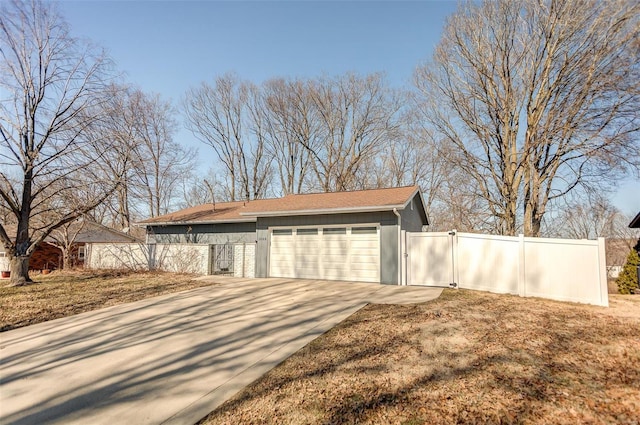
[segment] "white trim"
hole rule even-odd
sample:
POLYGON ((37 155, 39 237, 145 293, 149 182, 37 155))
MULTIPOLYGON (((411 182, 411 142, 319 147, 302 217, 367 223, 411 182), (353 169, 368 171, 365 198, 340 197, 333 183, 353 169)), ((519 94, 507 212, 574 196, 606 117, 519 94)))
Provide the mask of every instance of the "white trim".
POLYGON ((376 212, 387 211, 392 211, 394 208, 399 209, 404 209, 407 204, 402 205, 392 205, 378 206, 356 207, 340 208, 318 209, 296 210, 271 211, 265 212, 242 212, 239 214, 243 216, 264 217, 286 216, 307 215, 337 214, 348 213, 376 212))

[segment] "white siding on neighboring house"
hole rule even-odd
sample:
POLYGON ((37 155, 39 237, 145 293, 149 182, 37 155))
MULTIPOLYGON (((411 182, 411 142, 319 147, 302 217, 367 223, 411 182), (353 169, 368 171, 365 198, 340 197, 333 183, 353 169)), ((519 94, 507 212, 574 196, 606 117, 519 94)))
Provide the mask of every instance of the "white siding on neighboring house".
POLYGON ((610 278, 618 278, 623 269, 623 266, 607 266, 607 276, 610 278))
POLYGON ((4 251, 0 251, 0 271, 9 271, 10 267, 9 260, 4 251))

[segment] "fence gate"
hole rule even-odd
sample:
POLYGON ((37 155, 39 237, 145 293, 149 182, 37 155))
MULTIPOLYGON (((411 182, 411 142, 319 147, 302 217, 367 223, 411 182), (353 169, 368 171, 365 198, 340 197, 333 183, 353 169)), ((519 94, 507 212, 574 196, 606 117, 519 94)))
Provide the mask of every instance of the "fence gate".
POLYGON ((413 285, 436 286, 447 287, 456 286, 454 275, 454 254, 455 232, 436 232, 414 233, 406 232, 407 258, 407 285, 413 285))
POLYGON ((212 274, 233 274, 234 268, 234 253, 232 244, 216 244, 211 246, 211 262, 212 274))

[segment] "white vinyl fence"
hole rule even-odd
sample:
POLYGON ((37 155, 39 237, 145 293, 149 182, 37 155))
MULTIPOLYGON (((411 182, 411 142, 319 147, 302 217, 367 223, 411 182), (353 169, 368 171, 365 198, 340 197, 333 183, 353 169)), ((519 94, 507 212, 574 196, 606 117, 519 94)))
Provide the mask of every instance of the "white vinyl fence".
MULTIPOLYGON (((219 268, 220 262, 215 253, 221 250, 215 249, 215 245, 197 244, 155 244, 133 243, 87 243, 85 267, 95 269, 161 270, 181 273, 210 274, 221 272, 219 268)), ((233 244, 229 246, 230 255, 229 264, 224 264, 228 274, 241 277, 254 277, 255 259, 255 244, 233 244)))
POLYGON ((607 306, 608 302, 604 239, 584 240, 497 236, 452 232, 438 233, 406 233, 406 285, 456 286, 462 288, 537 297, 607 306))

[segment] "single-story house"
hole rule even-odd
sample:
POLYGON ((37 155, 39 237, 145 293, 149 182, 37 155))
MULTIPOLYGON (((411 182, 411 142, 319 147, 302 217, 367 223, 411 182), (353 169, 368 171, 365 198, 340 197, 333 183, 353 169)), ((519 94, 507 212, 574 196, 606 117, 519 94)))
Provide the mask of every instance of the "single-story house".
POLYGON ((399 284, 402 259, 400 254, 401 231, 421 232, 429 223, 422 194, 417 186, 406 187, 345 192, 288 195, 281 198, 218 203, 201 205, 143 221, 137 224, 146 227, 148 244, 209 244, 213 254, 210 258, 218 264, 209 269, 213 272, 223 269, 220 264, 233 261, 233 251, 225 248, 238 244, 254 246, 254 277, 275 277, 377 282, 388 284, 399 284))
MULTIPOLYGON (((62 267, 63 259, 63 249, 69 249, 69 259, 71 267, 83 267, 85 259, 85 247, 89 244, 101 243, 105 244, 122 243, 143 243, 140 239, 130 235, 89 220, 80 220, 65 228, 56 230, 37 246, 31 257, 29 264, 29 270, 55 270, 62 267), (66 239, 67 244, 63 243, 66 239)), ((0 244, 0 269, 5 270, 9 269, 8 257, 4 251, 4 247, 0 244)), ((10 236, 16 233, 15 226, 4 226, 10 236)))

